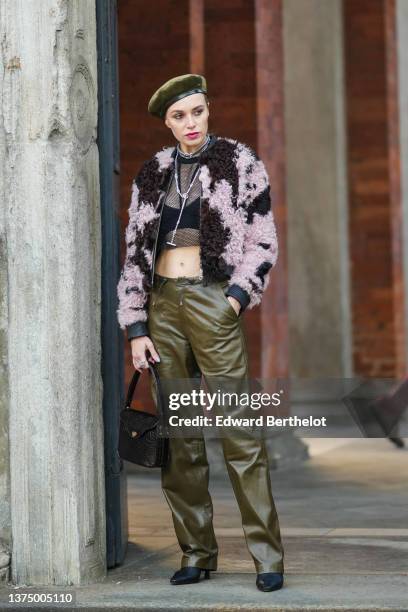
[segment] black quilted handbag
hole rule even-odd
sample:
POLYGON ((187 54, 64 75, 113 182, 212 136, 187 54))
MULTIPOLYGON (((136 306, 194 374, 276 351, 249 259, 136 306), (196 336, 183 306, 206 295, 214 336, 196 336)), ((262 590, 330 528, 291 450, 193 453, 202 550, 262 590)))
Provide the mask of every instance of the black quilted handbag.
POLYGON ((148 361, 150 372, 154 379, 156 387, 157 405, 157 415, 140 410, 135 410, 130 407, 133 397, 134 391, 140 376, 140 372, 135 371, 129 386, 125 406, 120 414, 119 439, 118 450, 120 458, 145 467, 161 467, 166 465, 169 457, 169 439, 159 435, 159 428, 162 423, 164 431, 165 404, 163 392, 156 366, 148 361))

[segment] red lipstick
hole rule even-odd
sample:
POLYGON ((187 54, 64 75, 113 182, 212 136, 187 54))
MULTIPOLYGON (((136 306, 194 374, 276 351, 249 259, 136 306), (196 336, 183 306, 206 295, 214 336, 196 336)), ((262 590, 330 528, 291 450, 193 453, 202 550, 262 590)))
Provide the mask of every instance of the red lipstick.
POLYGON ((190 139, 194 139, 198 137, 200 133, 198 132, 194 132, 186 134, 186 137, 190 139))

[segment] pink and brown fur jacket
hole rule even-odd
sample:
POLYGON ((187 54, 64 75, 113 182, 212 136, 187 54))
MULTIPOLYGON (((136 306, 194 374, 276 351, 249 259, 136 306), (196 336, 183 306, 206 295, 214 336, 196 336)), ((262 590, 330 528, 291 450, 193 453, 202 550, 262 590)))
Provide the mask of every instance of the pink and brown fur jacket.
MULTIPOLYGON (((212 145, 201 153, 199 178, 202 188, 200 226, 200 261, 204 285, 216 281, 228 279, 227 295, 233 295, 241 302, 241 313, 246 307, 250 309, 261 302, 263 292, 268 285, 270 269, 275 265, 278 254, 278 242, 271 204, 269 179, 264 164, 249 146, 227 137, 212 136, 212 145)), ((133 180, 128 225, 126 229, 126 256, 117 287, 119 302, 117 317, 121 329, 138 329, 132 336, 149 334, 147 325, 149 296, 152 286, 153 259, 160 218, 160 213, 167 187, 173 171, 176 148, 171 146, 162 149, 144 163, 137 177, 133 180)))

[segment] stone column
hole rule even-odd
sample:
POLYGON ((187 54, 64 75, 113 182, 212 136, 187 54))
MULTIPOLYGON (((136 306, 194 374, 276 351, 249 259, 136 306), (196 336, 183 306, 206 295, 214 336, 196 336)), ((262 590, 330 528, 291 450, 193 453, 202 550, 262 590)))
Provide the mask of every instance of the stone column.
MULTIPOLYGON (((278 258, 276 267, 272 269, 269 285, 264 294, 259 312, 259 328, 261 332, 259 343, 262 360, 260 364, 260 372, 261 380, 287 379, 290 373, 289 352, 288 291, 287 238, 287 205, 285 180, 286 172, 287 153, 285 148, 284 101, 283 9, 285 3, 280 0, 256 0, 255 5, 256 94, 257 110, 257 150, 268 171, 271 187, 271 201, 278 237, 278 258)), ((271 466, 276 468, 298 463, 308 457, 307 447, 291 430, 277 433, 267 440, 271 466)), ((289 385, 286 390, 290 393, 285 398, 280 414, 290 414, 291 399, 291 390, 289 385)), ((268 391, 279 390, 269 387, 268 391)))
MULTIPOLYGON (((408 4, 403 0, 397 0, 396 8, 397 54, 398 108, 398 117, 401 188, 400 213, 399 217, 402 222, 399 232, 401 237, 399 241, 403 264, 402 273, 402 280, 403 294, 401 301, 404 305, 403 321, 408 322, 408 202, 408 42, 408 4)), ((404 345, 400 351, 404 353, 402 361, 408 364, 408 334, 405 329, 404 340, 404 345)), ((398 375, 402 377, 408 375, 406 371, 399 369, 398 375)))
POLYGON ((105 574, 106 543, 100 330, 101 304, 101 240, 97 135, 97 90, 95 2, 91 0, 0 0, 2 52, 2 137, 6 145, 3 160, 1 194, 4 204, 7 250, 1 249, 8 269, 1 283, 7 287, 8 308, 1 311, 7 318, 7 367, 9 382, 8 410, 9 420, 12 555, 11 560, 11 581, 16 584, 41 585, 74 585, 94 581, 105 574))
MULTIPOLYGON (((8 349, 7 327, 8 321, 8 293, 7 270, 7 247, 5 207, 0 204, 0 585, 9 579, 9 569, 11 538, 10 489, 9 460, 8 417, 8 399, 9 395, 7 357, 8 349)), ((0 160, 5 160, 6 152, 6 141, 2 115, 0 111, 0 160)), ((4 192, 2 188, 4 181, 5 164, 0 162, 0 198, 3 203, 4 192)))
POLYGON ((285 81, 285 119, 287 174, 290 347, 291 376, 303 378, 344 377, 351 375, 351 336, 349 284, 349 265, 346 164, 343 60, 342 0, 284 0, 283 5, 285 81))

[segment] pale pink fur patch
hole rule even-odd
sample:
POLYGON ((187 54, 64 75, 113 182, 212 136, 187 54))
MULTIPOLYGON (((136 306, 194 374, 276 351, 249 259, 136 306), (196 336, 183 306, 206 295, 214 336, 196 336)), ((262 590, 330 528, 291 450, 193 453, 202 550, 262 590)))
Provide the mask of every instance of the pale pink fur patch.
POLYGON ((136 213, 137 211, 139 199, 139 190, 135 181, 133 181, 132 185, 131 200, 128 212, 129 216, 129 218, 135 218, 136 213))
POLYGON ((117 290, 120 306, 117 311, 118 320, 119 324, 122 329, 131 324, 138 321, 145 321, 147 318, 146 312, 142 310, 138 311, 133 310, 132 307, 143 307, 146 301, 146 297, 142 289, 143 275, 138 265, 130 265, 127 259, 125 264, 118 283, 117 290), (126 287, 137 287, 137 291, 132 291, 127 294, 126 287))
POLYGON ((152 264, 153 258, 153 254, 152 250, 144 248, 142 250, 148 264, 150 267, 152 264))
POLYGON ((246 290, 251 298, 247 308, 249 309, 261 302, 262 294, 256 294, 250 282, 250 278, 261 290, 265 290, 269 283, 271 270, 277 261, 278 253, 278 246, 276 230, 272 210, 265 215, 254 214, 252 223, 248 228, 245 238, 245 247, 241 263, 236 268, 233 273, 229 282, 229 286, 236 284, 246 290), (256 270, 262 263, 271 263, 272 266, 265 275, 263 287, 261 279, 254 274, 256 270), (258 245, 260 242, 269 243, 270 247, 266 249, 258 245))
POLYGON ((150 204, 143 204, 138 207, 137 222, 137 228, 139 232, 143 232, 145 225, 153 220, 159 217, 159 213, 156 213, 153 208, 150 204))
POLYGON ((159 165, 159 169, 162 170, 168 168, 172 163, 174 161, 171 154, 174 151, 174 147, 164 147, 161 151, 157 152, 155 156, 158 161, 159 165))
POLYGON ((269 181, 265 166, 261 160, 256 160, 254 153, 246 144, 239 143, 237 147, 238 154, 236 159, 236 163, 239 179, 239 201, 242 203, 249 203, 267 187, 269 181), (252 166, 251 172, 247 173, 247 169, 252 166), (247 183, 252 187, 247 189, 247 183))
POLYGON ((242 252, 244 247, 245 227, 245 211, 241 208, 236 210, 232 204, 232 187, 230 183, 224 179, 218 181, 212 193, 209 188, 209 172, 207 167, 205 166, 206 171, 202 175, 203 191, 203 196, 208 199, 210 207, 219 212, 223 226, 231 230, 231 236, 221 256, 227 264, 237 265, 242 258, 242 252))

